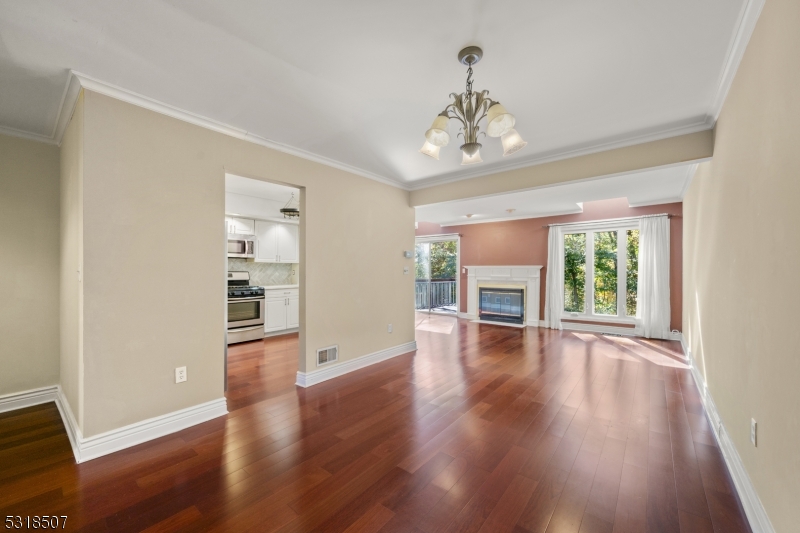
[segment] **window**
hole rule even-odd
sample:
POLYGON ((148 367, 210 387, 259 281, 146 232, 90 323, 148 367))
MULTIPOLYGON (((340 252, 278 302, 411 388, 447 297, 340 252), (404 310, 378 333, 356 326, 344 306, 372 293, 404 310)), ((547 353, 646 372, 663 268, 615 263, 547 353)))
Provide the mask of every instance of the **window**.
POLYGON ((568 317, 626 319, 630 321, 636 316, 639 234, 638 225, 634 224, 626 226, 606 227, 599 225, 595 229, 571 228, 564 233, 564 309, 568 317))

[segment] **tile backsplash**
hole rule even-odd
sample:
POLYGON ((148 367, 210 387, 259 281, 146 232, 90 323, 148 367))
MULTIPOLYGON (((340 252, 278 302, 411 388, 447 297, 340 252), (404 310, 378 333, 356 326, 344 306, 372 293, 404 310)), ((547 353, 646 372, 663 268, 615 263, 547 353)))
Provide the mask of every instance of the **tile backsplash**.
POLYGON ((298 264, 251 262, 241 258, 228 258, 228 271, 246 271, 250 272, 250 281, 252 285, 270 286, 271 285, 285 285, 298 283, 298 264))

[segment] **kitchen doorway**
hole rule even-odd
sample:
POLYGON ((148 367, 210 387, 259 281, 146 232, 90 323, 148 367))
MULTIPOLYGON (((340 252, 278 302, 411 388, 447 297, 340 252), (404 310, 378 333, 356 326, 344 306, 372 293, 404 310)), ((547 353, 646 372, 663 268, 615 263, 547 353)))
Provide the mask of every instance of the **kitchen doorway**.
POLYGON ((424 312, 457 315, 460 292, 460 237, 456 235, 417 237, 415 245, 415 310, 424 312))
POLYGON ((227 305, 226 314, 225 389, 229 402, 238 403, 282 393, 293 388, 300 363, 299 336, 302 320, 300 305, 301 261, 300 202, 301 188, 230 174, 225 174, 225 210, 227 305))

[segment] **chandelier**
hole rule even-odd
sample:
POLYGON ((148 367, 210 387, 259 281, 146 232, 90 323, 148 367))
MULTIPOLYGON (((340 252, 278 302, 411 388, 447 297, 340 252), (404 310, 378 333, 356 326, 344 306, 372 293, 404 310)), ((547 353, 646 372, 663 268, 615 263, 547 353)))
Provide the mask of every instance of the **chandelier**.
POLYGON ((482 162, 480 155, 481 144, 477 141, 480 133, 491 137, 500 137, 505 156, 515 153, 527 144, 513 127, 515 123, 515 117, 506 110, 499 102, 488 98, 489 90, 473 92, 472 67, 482 59, 483 51, 474 45, 461 50, 458 55, 459 62, 467 66, 466 92, 459 94, 451 93, 452 102, 437 116, 432 125, 425 133, 426 140, 420 152, 438 160, 440 148, 447 145, 451 139, 446 127, 451 118, 461 123, 459 134, 465 142, 460 146, 462 153, 462 166, 482 162), (487 120, 486 131, 481 131, 479 124, 485 117, 487 120))

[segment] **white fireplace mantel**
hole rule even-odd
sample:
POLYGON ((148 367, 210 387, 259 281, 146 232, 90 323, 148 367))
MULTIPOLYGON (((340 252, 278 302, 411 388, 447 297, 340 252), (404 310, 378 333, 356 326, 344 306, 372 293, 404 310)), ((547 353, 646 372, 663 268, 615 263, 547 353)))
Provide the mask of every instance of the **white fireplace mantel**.
POLYGON ((496 282, 502 284, 525 285, 526 299, 525 320, 527 326, 539 326, 540 294, 540 273, 542 266, 531 265, 529 266, 466 266, 468 274, 467 305, 467 313, 461 316, 474 320, 478 318, 478 285, 485 282, 496 282))

